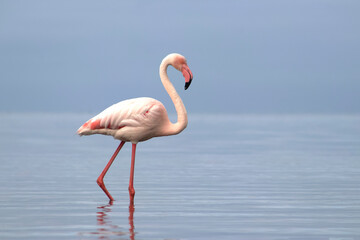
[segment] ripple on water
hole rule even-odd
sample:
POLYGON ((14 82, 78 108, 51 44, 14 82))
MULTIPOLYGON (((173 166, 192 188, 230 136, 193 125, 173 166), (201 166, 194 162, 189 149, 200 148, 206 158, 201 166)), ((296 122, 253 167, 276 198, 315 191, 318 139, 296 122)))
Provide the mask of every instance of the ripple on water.
POLYGON ((0 239, 311 239, 360 239, 360 144, 359 116, 303 116, 299 117, 267 116, 233 116, 222 118, 212 116, 213 121, 207 121, 200 115, 193 117, 187 131, 175 137, 161 138, 139 145, 135 171, 135 186, 136 192, 134 209, 129 208, 127 187, 130 167, 130 144, 125 145, 105 178, 105 184, 116 200, 112 205, 108 204, 106 197, 98 187, 95 181, 118 144, 110 138, 103 137, 79 138, 74 135, 74 129, 89 116, 68 114, 55 116, 46 114, 22 115, 3 114, 0 129, 1 164, 0 173, 0 239), (15 128, 7 128, 11 123, 15 128))

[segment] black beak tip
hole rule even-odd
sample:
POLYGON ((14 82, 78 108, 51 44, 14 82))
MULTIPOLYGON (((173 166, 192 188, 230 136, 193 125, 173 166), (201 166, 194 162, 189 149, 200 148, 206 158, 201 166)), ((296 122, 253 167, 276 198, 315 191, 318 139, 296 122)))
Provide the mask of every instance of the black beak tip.
POLYGON ((187 90, 190 85, 192 81, 192 77, 189 81, 190 82, 186 82, 185 85, 184 89, 187 90))

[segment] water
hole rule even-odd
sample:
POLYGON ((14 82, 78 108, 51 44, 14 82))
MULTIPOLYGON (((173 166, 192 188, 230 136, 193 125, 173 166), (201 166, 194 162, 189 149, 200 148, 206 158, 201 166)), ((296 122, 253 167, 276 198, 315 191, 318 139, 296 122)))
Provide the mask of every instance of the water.
POLYGON ((2 113, 0 119, 0 239, 242 239, 259 240, 282 239, 319 239, 342 240, 360 239, 360 116, 264 115, 189 115, 189 127, 178 136, 154 139, 138 145, 135 170, 135 208, 129 208, 128 186, 130 166, 131 144, 125 144, 105 178, 105 184, 116 201, 111 205, 95 181, 118 145, 111 137, 102 136, 78 137, 74 131, 91 116, 84 114, 16 114, 2 113))

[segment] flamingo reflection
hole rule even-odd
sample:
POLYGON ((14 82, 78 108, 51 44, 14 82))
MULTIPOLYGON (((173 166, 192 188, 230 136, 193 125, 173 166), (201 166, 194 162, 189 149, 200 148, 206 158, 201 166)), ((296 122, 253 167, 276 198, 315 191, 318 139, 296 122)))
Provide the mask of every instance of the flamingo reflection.
POLYGON ((128 235, 130 240, 135 240, 134 223, 133 219, 134 211, 135 209, 133 204, 129 204, 129 215, 128 219, 129 223, 129 231, 124 231, 124 228, 112 223, 111 219, 110 219, 109 215, 112 211, 112 207, 113 203, 111 200, 108 204, 98 207, 97 218, 97 224, 99 227, 97 232, 93 232, 90 234, 94 235, 98 235, 98 239, 111 239, 115 236, 122 237, 118 239, 128 239, 127 237, 128 235))

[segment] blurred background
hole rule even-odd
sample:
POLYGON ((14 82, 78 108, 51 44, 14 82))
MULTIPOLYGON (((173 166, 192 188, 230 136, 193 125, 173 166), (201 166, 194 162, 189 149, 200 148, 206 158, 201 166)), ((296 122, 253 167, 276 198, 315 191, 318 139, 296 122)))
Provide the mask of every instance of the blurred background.
POLYGON ((31 1, 0 1, 0 112, 98 112, 112 104, 128 98, 146 96, 157 98, 164 103, 170 113, 175 111, 159 80, 158 69, 160 62, 168 53, 177 52, 185 56, 194 75, 193 84, 187 92, 183 91, 183 77, 173 69, 169 70, 169 75, 182 97, 189 112, 210 113, 360 113, 360 101, 360 1, 315 1, 311 0, 291 1, 210 1, 50 1, 35 0, 31 1))

